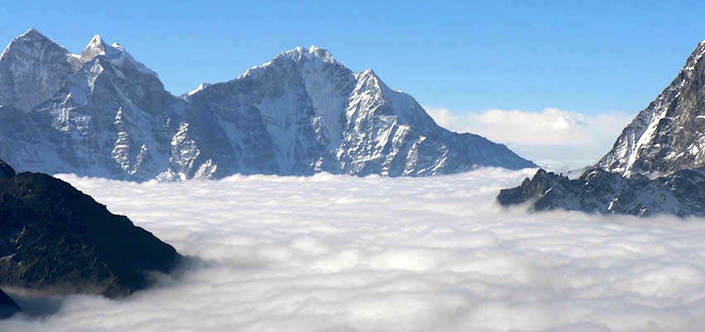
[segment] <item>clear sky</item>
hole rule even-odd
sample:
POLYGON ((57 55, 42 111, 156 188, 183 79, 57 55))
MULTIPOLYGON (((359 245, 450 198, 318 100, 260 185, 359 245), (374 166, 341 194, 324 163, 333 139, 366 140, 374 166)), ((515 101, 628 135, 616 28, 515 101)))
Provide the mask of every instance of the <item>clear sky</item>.
POLYGON ((494 108, 536 111, 549 107, 586 113, 597 113, 617 110, 635 112, 646 106, 674 77, 698 42, 705 38, 705 1, 403 1, 283 1, 130 1, 110 2, 94 1, 4 1, 0 6, 0 42, 7 43, 30 27, 34 27, 74 52, 80 52, 94 34, 101 34, 107 42, 120 42, 139 60, 159 73, 167 89, 178 95, 190 90, 202 82, 217 82, 233 79, 249 68, 267 61, 280 52, 299 46, 315 45, 329 49, 336 58, 355 71, 373 68, 389 86, 411 93, 423 105, 462 111, 480 111, 494 108))

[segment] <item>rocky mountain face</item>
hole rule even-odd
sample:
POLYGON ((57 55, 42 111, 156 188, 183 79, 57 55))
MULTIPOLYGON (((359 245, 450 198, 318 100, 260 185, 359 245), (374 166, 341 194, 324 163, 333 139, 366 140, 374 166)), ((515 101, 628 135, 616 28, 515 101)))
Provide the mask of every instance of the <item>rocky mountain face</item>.
POLYGON ((30 110, 50 98, 59 91, 64 83, 69 77, 80 65, 80 58, 70 53, 65 49, 57 44, 49 41, 35 30, 30 30, 16 39, 5 49, 0 57, 0 105, 10 105, 26 111, 30 110))
POLYGON ((705 61, 702 57, 705 53, 705 41, 698 45, 688 59, 684 67, 670 85, 653 101, 624 129, 611 150, 598 162, 597 166, 609 171, 628 176, 635 174, 654 176, 665 175, 679 170, 705 166, 705 61))
POLYGON ((680 170, 665 176, 654 179, 650 179, 642 175, 636 174, 628 178, 599 168, 594 168, 585 172, 579 178, 574 179, 541 170, 536 173, 532 179, 525 179, 519 187, 501 190, 497 198, 500 205, 509 206, 528 203, 530 211, 544 211, 557 209, 582 211, 590 213, 615 214, 628 214, 638 216, 647 216, 661 214, 667 214, 679 216, 705 216, 705 168, 680 170))
POLYGON ((134 226, 128 218, 111 214, 106 208, 67 183, 45 174, 24 172, 17 174, 7 165, 1 162, 3 175, 0 179, 0 284, 56 294, 88 293, 101 294, 110 297, 123 296, 147 286, 149 282, 148 275, 149 271, 168 272, 176 265, 180 257, 173 247, 163 242, 142 228, 134 226))
POLYGON ((188 94, 176 98, 165 90, 157 74, 136 60, 119 44, 108 45, 97 35, 80 55, 73 54, 33 29, 12 41, 0 58, 0 156, 19 168, 50 173, 70 173, 127 180, 217 178, 237 173, 254 174, 308 175, 320 171, 358 175, 420 176, 461 172, 480 166, 494 166, 516 169, 536 166, 505 147, 473 134, 458 134, 439 127, 410 95, 390 89, 372 70, 355 73, 334 59, 328 51, 316 47, 295 49, 281 54, 266 64, 253 68, 232 81, 215 84, 203 84, 188 94))
POLYGON ((497 199, 500 204, 506 206, 527 203, 532 211, 560 209, 605 213, 628 214, 642 216, 657 214, 670 214, 680 216, 705 216, 705 86, 705 62, 702 58, 705 53, 705 42, 701 42, 696 48, 674 81, 625 128, 610 151, 594 166, 588 169, 576 180, 539 170, 532 179, 527 179, 518 187, 501 191, 497 199))

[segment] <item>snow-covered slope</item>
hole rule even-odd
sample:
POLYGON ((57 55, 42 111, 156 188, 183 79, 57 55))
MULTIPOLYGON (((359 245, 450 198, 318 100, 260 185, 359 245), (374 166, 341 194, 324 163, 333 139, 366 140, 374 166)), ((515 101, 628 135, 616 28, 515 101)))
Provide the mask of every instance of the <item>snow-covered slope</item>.
POLYGON ((254 174, 306 175, 321 171, 359 175, 378 174, 394 176, 444 174, 464 171, 480 166, 495 166, 515 169, 536 166, 503 146, 471 134, 457 134, 439 127, 412 97, 388 88, 372 70, 354 73, 333 58, 328 51, 315 47, 290 50, 228 82, 202 85, 182 97, 175 97, 165 90, 156 73, 137 61, 119 44, 107 45, 100 36, 95 36, 80 55, 72 54, 33 29, 12 41, 0 59, 0 156, 20 169, 134 180, 212 178, 238 173, 254 174))
POLYGON ((705 51, 705 41, 699 44, 688 59, 684 67, 670 85, 624 129, 611 150, 597 164, 600 168, 628 176, 635 174, 654 176, 671 173, 683 169, 705 166, 705 62, 703 58, 705 51))

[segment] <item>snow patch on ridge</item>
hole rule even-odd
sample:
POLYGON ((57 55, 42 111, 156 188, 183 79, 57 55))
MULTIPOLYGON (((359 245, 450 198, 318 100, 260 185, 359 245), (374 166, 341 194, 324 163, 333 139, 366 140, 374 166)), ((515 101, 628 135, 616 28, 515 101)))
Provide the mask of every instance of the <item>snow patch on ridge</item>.
POLYGON ((81 56, 81 61, 85 63, 90 61, 100 55, 106 56, 112 64, 120 68, 126 66, 128 63, 136 68, 140 72, 144 74, 153 76, 158 78, 158 74, 133 58, 122 45, 115 43, 108 45, 105 43, 100 35, 95 35, 85 48, 81 56))
POLYGON ((197 88, 193 90, 188 92, 187 95, 190 96, 191 96, 199 92, 204 90, 204 89, 212 84, 208 83, 201 83, 197 88))

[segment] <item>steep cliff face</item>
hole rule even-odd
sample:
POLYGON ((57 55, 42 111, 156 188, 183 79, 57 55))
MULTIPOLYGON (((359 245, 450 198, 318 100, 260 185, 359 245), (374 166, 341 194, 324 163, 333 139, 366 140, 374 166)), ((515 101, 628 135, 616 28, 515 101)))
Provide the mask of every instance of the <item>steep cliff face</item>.
POLYGON ((610 214, 628 214, 642 216, 657 214, 670 214, 680 216, 705 216, 705 130, 705 40, 697 46, 678 75, 668 87, 622 131, 611 150, 594 166, 588 169, 578 178, 573 180, 541 170, 531 179, 526 179, 519 187, 502 190, 497 198, 501 205, 508 206, 526 203, 534 211, 561 209, 610 214))
POLYGON ((204 85, 186 95, 177 98, 165 90, 156 73, 137 61, 119 44, 107 45, 100 36, 95 36, 80 55, 72 54, 33 29, 12 41, 0 59, 0 106, 0 156, 19 168, 50 173, 68 173, 130 180, 216 178, 236 173, 256 174, 306 175, 321 171, 359 175, 373 174, 418 176, 459 172, 482 166, 494 166, 515 169, 536 166, 503 146, 471 134, 456 134, 439 127, 412 97, 387 87, 373 71, 354 73, 333 58, 328 51, 316 47, 296 49, 282 53, 266 64, 253 68, 233 81, 204 85))
POLYGON ((629 176, 633 174, 652 176, 667 174, 683 169, 705 166, 705 62, 703 58, 705 51, 705 41, 697 46, 678 75, 666 89, 624 129, 611 150, 596 165, 608 171, 629 176))

